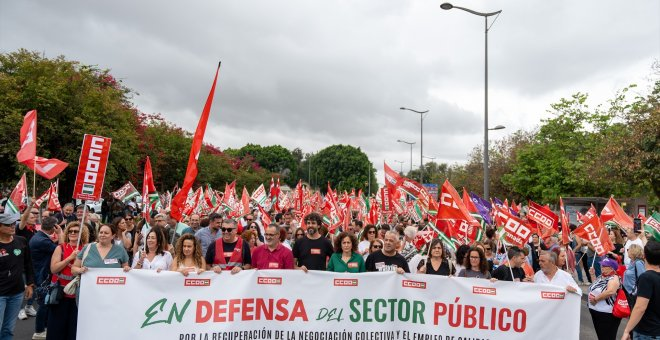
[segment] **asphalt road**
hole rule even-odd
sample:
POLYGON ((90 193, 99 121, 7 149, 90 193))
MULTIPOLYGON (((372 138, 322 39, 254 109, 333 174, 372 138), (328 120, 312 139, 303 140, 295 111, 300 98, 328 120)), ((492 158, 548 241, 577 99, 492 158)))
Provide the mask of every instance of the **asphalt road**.
MULTIPOLYGON (((579 340, 597 340, 596 334, 594 330, 591 317, 586 304, 587 294, 583 295, 583 303, 581 304, 580 321, 580 331, 579 340)), ((15 331, 15 340, 26 340, 31 339, 34 332, 34 317, 31 317, 26 320, 17 320, 15 331)), ((628 319, 623 319, 620 325, 617 337, 617 339, 620 339, 628 319)), ((555 317, 561 317, 559 314, 555 317)))

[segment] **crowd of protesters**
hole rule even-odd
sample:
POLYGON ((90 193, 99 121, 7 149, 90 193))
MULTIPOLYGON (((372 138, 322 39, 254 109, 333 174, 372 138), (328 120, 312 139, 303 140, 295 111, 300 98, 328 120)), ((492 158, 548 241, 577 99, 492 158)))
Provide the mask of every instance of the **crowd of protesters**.
POLYGON ((56 215, 34 208, 27 208, 21 216, 0 213, 0 340, 11 339, 16 320, 35 316, 35 339, 75 339, 77 324, 77 294, 63 294, 55 304, 48 293, 54 285, 65 286, 91 268, 121 268, 125 271, 133 270, 176 271, 186 276, 207 271, 237 273, 243 270, 288 269, 346 272, 393 271, 399 273, 414 273, 530 283, 547 283, 559 286, 571 293, 582 294, 582 286, 588 286, 588 307, 599 339, 614 339, 621 320, 612 315, 615 294, 622 286, 633 310, 623 338, 658 339, 660 333, 660 244, 630 230, 611 229, 609 234, 617 248, 605 257, 598 257, 590 243, 572 234, 570 244, 562 245, 555 236, 544 239, 535 234, 524 247, 509 246, 498 240, 496 230, 487 228, 485 240, 454 248, 438 238, 419 244, 418 239, 427 221, 416 222, 400 216, 393 224, 371 225, 355 219, 346 227, 329 232, 320 214, 314 212, 300 217, 292 209, 263 218, 257 209, 237 219, 215 212, 203 217, 194 213, 180 222, 170 217, 166 210, 152 213, 148 220, 141 217, 134 202, 104 202, 100 214, 84 212, 84 207, 67 204, 56 215), (273 220, 264 226, 262 220, 273 220))

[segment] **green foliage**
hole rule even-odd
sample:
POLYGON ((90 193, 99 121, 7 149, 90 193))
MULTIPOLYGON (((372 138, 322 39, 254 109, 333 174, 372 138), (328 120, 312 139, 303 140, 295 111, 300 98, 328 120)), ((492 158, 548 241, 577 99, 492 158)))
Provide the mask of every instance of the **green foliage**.
MULTIPOLYGON (((0 170, 0 176, 9 183, 1 183, 5 186, 13 186, 20 173, 28 169, 16 162, 15 154, 19 148, 19 133, 23 114, 35 108, 38 112, 38 134, 37 154, 42 157, 62 159, 70 164, 60 179, 64 198, 71 194, 84 133, 99 135, 112 138, 112 147, 105 181, 106 187, 119 184, 130 174, 135 172, 139 155, 135 152, 137 145, 135 110, 129 100, 131 91, 123 86, 106 71, 61 58, 47 59, 34 52, 20 50, 9 54, 0 54, 0 146, 0 159, 5 165, 0 170)), ((39 181, 44 188, 45 181, 39 181)))
POLYGON ((331 187, 339 191, 350 191, 353 187, 357 190, 362 189, 364 193, 368 193, 369 187, 369 176, 371 180, 371 194, 378 191, 375 169, 365 153, 359 148, 347 145, 332 145, 320 151, 309 159, 311 162, 311 172, 313 176, 324 182, 316 184, 323 193, 327 190, 327 182, 330 182, 331 187))
POLYGON ((264 147, 254 144, 248 144, 237 150, 230 149, 225 151, 236 157, 243 158, 250 155, 260 166, 269 172, 279 174, 280 178, 290 185, 295 185, 298 179, 297 175, 297 171, 299 160, 295 157, 291 151, 279 145, 273 145, 264 147))

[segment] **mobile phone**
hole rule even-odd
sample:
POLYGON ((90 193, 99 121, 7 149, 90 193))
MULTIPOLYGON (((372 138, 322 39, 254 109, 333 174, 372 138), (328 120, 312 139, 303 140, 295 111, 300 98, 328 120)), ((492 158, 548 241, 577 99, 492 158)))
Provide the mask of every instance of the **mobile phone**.
POLYGON ((642 229, 642 221, 640 218, 637 218, 633 219, 633 232, 636 233, 641 233, 642 229))

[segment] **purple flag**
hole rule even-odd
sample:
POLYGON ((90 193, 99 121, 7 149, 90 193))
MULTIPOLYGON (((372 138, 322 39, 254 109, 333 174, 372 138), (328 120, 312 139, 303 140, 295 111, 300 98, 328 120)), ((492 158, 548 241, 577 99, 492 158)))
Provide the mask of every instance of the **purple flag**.
POLYGON ((493 224, 492 219, 490 215, 491 205, 490 203, 479 196, 477 194, 470 192, 470 198, 476 207, 479 213, 487 223, 492 225, 493 224))

